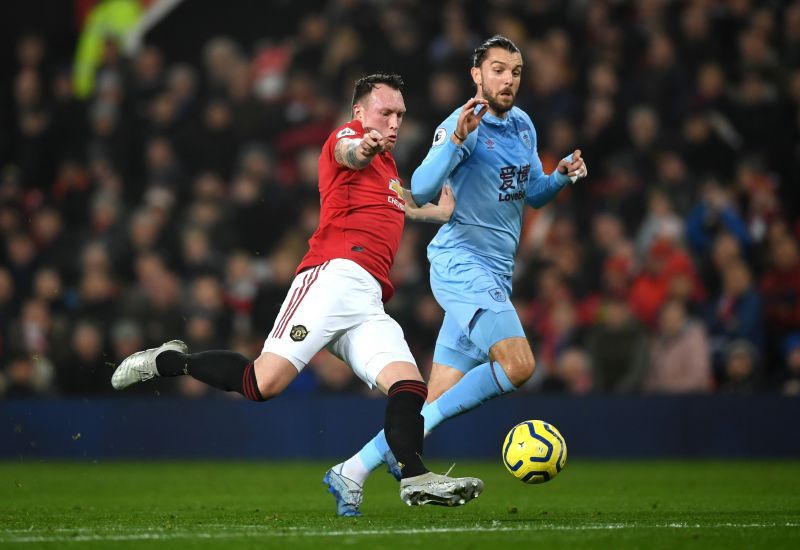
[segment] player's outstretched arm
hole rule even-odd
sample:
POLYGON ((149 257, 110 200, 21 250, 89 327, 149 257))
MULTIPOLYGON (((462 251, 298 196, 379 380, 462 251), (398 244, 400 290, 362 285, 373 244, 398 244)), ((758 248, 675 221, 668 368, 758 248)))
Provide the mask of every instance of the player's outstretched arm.
POLYGON ((413 199, 411 191, 407 189, 403 189, 403 196, 405 203, 405 209, 406 217, 411 220, 443 224, 448 223, 452 215, 455 208, 455 202, 452 189, 449 185, 445 185, 442 189, 441 195, 437 204, 428 203, 422 206, 417 206, 413 199))
POLYGON ((371 161, 374 156, 386 150, 386 141, 380 133, 375 130, 370 130, 363 138, 353 139, 342 139, 337 142, 334 151, 334 155, 335 159, 339 164, 355 170, 360 170, 366 167, 371 161))
POLYGON ((549 203, 568 183, 574 183, 579 179, 586 177, 589 172, 578 148, 573 153, 562 159, 555 170, 549 175, 543 173, 540 159, 534 154, 531 171, 531 180, 526 198, 526 203, 535 208, 540 208, 549 203))

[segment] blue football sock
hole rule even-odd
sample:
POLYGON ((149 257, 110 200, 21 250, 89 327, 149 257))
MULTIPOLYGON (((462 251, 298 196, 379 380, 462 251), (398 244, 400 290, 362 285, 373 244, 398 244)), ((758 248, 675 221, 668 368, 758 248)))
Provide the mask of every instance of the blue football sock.
POLYGON ((444 420, 464 413, 495 397, 511 392, 516 389, 498 363, 491 362, 480 365, 471 370, 458 382, 429 405, 423 412, 425 419, 425 434, 429 433, 444 420))
POLYGON ((382 430, 359 451, 358 456, 365 467, 370 471, 374 470, 384 463, 384 454, 389 451, 388 443, 385 437, 384 430, 382 430))
MULTIPOLYGON (((456 384, 434 401, 424 406, 421 413, 424 419, 424 426, 425 436, 429 433, 444 420, 464 413, 495 397, 514 391, 515 387, 508 378, 500 365, 493 362, 488 362, 480 365, 471 370, 456 384)), ((367 469, 371 471, 379 467, 384 461, 384 455, 390 450, 382 429, 375 437, 364 446, 358 454, 361 461, 367 469)))

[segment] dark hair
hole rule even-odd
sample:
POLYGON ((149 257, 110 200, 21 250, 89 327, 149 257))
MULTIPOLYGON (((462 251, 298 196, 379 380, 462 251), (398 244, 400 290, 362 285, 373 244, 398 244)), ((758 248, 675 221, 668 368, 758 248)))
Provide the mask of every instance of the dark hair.
POLYGON ((367 95, 379 84, 384 84, 396 90, 402 91, 404 84, 402 77, 393 73, 376 73, 358 79, 355 84, 352 102, 353 107, 362 98, 367 95))
POLYGON ((502 48, 512 53, 520 53, 519 48, 509 39, 501 35, 495 35, 487 40, 476 48, 475 49, 473 55, 473 67, 480 67, 486 55, 487 51, 491 48, 502 48))

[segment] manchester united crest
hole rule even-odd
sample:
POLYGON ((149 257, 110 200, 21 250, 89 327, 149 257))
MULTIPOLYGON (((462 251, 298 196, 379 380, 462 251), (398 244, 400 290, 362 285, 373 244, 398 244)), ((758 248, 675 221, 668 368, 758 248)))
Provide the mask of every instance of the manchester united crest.
POLYGON ((302 341, 305 339, 309 332, 304 325, 293 325, 290 332, 290 337, 293 341, 298 342, 302 341))

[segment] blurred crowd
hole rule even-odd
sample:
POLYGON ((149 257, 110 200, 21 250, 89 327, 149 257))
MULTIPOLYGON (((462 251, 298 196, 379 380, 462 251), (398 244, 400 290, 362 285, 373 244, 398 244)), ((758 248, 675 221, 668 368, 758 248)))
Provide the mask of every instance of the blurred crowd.
MULTIPOLYGON (((514 299, 537 359, 537 372, 522 391, 586 393, 800 393, 800 141, 800 2, 732 0, 536 1, 492 0, 477 2, 329 0, 282 35, 243 45, 233 36, 216 36, 197 46, 203 63, 168 58, 169 47, 146 42, 134 55, 126 55, 117 39, 106 39, 88 98, 75 95, 70 52, 50 51, 47 37, 32 31, 18 40, 13 80, 3 83, 0 124, 0 397, 107 394, 114 366, 132 352, 175 338, 184 338, 192 352, 224 347, 257 357, 318 220, 317 161, 321 145, 335 126, 349 117, 353 81, 363 74, 387 70, 403 75, 408 112, 394 156, 406 184, 429 147, 436 125, 474 93, 469 75, 472 48, 496 32, 510 37, 522 50, 525 67, 517 104, 532 115, 546 172, 577 146, 590 166, 590 177, 561 194, 555 203, 526 215, 514 280, 514 299)), ((386 310, 399 321, 423 372, 427 372, 443 313, 429 291, 425 247, 437 227, 408 223, 392 275, 398 291, 386 310)), ((289 391, 366 391, 346 366, 325 352, 318 354, 289 391)), ((129 390, 131 394, 223 395, 185 376, 129 390)))

